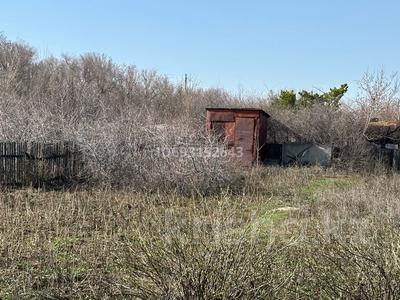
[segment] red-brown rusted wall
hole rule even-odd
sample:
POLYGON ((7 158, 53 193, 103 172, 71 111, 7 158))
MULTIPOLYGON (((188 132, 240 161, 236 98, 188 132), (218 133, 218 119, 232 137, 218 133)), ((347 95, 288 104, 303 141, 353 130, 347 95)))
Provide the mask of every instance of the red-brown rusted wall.
MULTIPOLYGON (((240 163, 245 166, 250 166, 261 159, 262 159, 262 149, 265 145, 267 138, 267 120, 269 116, 264 111, 256 109, 214 109, 207 109, 206 124, 208 130, 212 133, 213 127, 213 122, 223 123, 225 142, 229 148, 239 149, 239 146, 243 151, 235 151, 235 153, 242 153, 242 155, 239 159, 240 163)), ((218 126, 221 127, 222 123, 218 126)))

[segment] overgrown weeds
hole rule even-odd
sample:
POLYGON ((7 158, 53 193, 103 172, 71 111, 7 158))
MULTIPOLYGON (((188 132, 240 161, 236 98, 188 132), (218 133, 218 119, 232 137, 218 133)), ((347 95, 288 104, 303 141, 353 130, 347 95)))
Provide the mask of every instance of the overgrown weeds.
POLYGON ((372 165, 371 149, 362 134, 367 122, 378 113, 384 117, 399 116, 388 97, 396 94, 382 76, 364 80, 365 100, 359 108, 342 107, 334 110, 321 106, 314 106, 301 111, 277 110, 268 106, 269 98, 241 99, 220 89, 202 89, 191 84, 173 83, 155 72, 138 70, 133 66, 119 66, 103 55, 88 54, 77 57, 47 58, 38 62, 32 47, 0 38, 0 140, 52 141, 71 140, 81 145, 86 164, 86 175, 91 189, 75 191, 5 190, 0 192, 0 298, 71 298, 212 299, 262 298, 295 299, 313 298, 396 299, 400 297, 399 254, 400 177, 382 172, 355 174, 350 170, 372 165), (346 166, 346 173, 316 168, 256 168, 243 173, 227 158, 203 155, 219 145, 204 134, 204 109, 208 106, 244 106, 264 108, 309 141, 340 146, 340 162, 346 166), (373 95, 384 88, 379 100, 373 95))
POLYGON ((399 206, 397 196, 400 177, 396 176, 363 177, 338 174, 318 169, 289 169, 268 168, 254 171, 241 195, 226 191, 213 196, 184 196, 174 193, 142 193, 107 191, 44 192, 37 190, 3 191, 0 195, 0 239, 1 262, 0 289, 2 298, 61 298, 162 298, 177 299, 294 298, 397 298, 399 294, 399 206))

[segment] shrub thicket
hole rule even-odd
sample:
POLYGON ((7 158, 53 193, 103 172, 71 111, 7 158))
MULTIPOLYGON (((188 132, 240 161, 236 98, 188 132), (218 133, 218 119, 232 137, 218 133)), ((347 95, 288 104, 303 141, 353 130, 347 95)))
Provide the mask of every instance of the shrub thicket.
MULTIPOLYGON (((383 72, 366 76, 360 83, 362 94, 356 106, 342 105, 338 102, 347 89, 347 84, 322 94, 308 93, 306 97, 314 99, 310 105, 291 108, 274 105, 278 96, 271 93, 265 97, 242 97, 217 88, 202 89, 191 83, 171 82, 168 78, 153 71, 139 70, 133 66, 118 65, 106 56, 90 53, 77 57, 63 56, 59 58, 50 57, 39 60, 34 49, 23 43, 9 41, 4 36, 0 36, 0 140, 55 141, 64 140, 77 141, 82 147, 88 166, 86 174, 91 181, 99 183, 128 185, 134 188, 155 189, 153 187, 192 190, 196 184, 199 191, 227 186, 229 180, 236 178, 235 174, 229 174, 228 160, 198 156, 168 157, 154 154, 150 156, 142 149, 174 147, 219 147, 214 141, 210 141, 204 131, 205 108, 214 106, 237 107, 258 107, 266 110, 278 120, 287 125, 303 137, 306 141, 337 146, 340 150, 340 162, 347 167, 364 167, 372 161, 371 149, 363 135, 366 124, 373 116, 396 117, 398 109, 398 89, 395 77, 386 78, 383 72), (332 99, 336 105, 324 105, 332 99)), ((299 102, 293 92, 280 93, 286 102, 295 103, 299 102)), ((300 99, 306 95, 302 91, 300 99)))

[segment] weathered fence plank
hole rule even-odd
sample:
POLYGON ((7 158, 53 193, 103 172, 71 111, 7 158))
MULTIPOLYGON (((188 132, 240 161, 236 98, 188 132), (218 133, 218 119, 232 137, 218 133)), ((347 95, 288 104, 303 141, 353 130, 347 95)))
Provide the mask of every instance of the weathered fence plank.
POLYGON ((75 143, 69 142, 48 143, 28 142, 16 142, 9 141, 5 142, 0 142, 0 183, 6 185, 27 185, 40 186, 57 182, 68 182, 77 179, 82 170, 83 165, 80 153, 79 148, 75 143))

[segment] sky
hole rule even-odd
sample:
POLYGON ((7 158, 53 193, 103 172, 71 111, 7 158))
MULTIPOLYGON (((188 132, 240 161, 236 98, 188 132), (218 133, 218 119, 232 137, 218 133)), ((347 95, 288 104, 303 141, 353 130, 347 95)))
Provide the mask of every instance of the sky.
POLYGON ((400 70, 400 1, 390 0, 373 1, 363 0, 309 0, 241 1, 229 0, 168 1, 88 0, 84 1, 70 0, 29 0, 9 1, 1 0, 0 31, 10 40, 23 41, 37 49, 39 57, 59 56, 63 53, 76 56, 88 52, 102 53, 112 58, 116 63, 136 65, 140 69, 151 69, 166 75, 174 81, 181 80, 186 72, 200 87, 221 87, 233 92, 264 94, 269 90, 291 89, 298 90, 305 89, 326 90, 330 87, 348 83, 350 87, 348 98, 357 95, 357 82, 365 72, 384 69, 388 74, 400 70))

